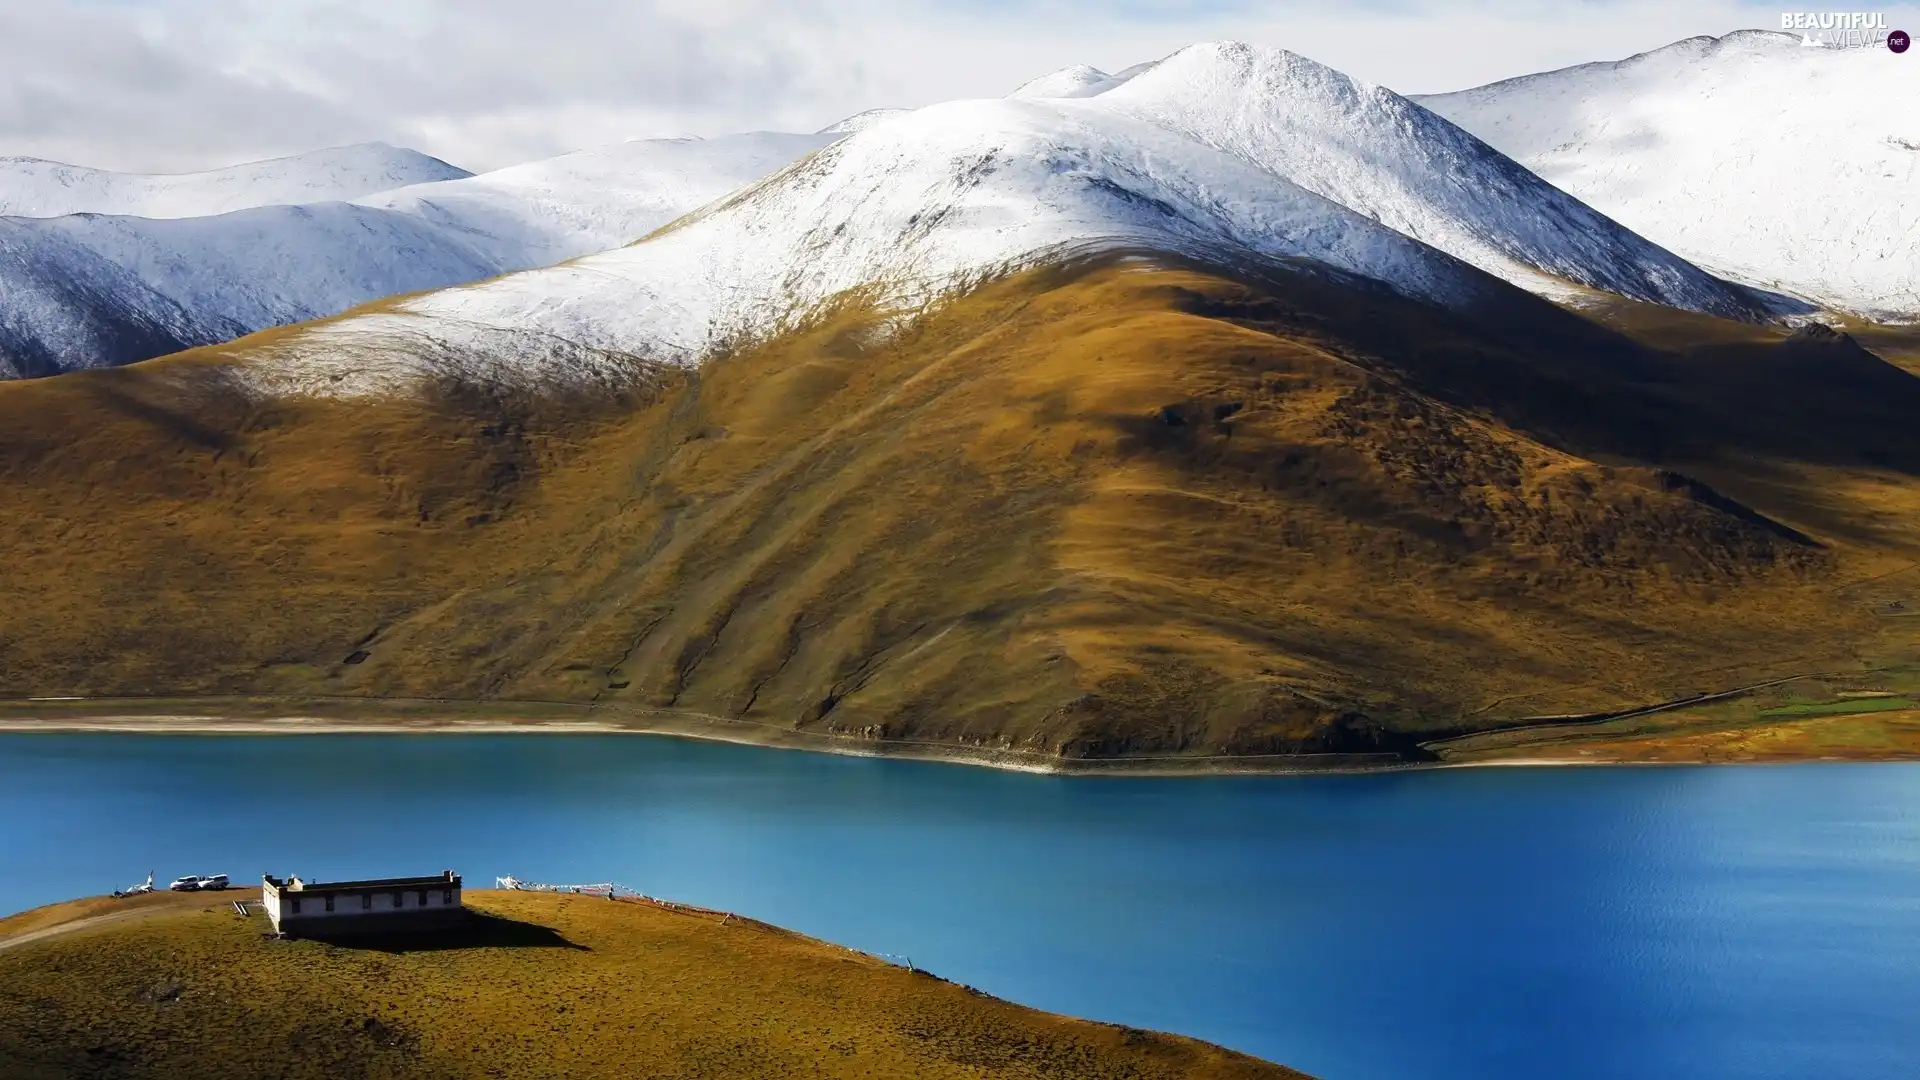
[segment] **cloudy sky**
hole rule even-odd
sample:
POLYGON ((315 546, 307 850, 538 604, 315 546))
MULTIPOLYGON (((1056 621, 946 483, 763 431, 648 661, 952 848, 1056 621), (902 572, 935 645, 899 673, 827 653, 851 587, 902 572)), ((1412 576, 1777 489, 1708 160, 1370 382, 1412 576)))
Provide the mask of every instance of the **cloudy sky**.
MULTIPOLYGON (((1589 60, 1618 58, 1692 35, 1778 25, 1781 6, 1725 0, 1477 0, 1303 0, 546 0, 0 0, 0 155, 28 155, 116 169, 172 172, 373 139, 411 146, 476 171, 623 139, 761 129, 810 131, 861 109, 1000 94, 1033 76, 1076 62, 1114 70, 1200 40, 1236 38, 1285 47, 1406 93, 1441 91, 1589 60)), ((1920 29, 1912 4, 1885 11, 1920 29)))

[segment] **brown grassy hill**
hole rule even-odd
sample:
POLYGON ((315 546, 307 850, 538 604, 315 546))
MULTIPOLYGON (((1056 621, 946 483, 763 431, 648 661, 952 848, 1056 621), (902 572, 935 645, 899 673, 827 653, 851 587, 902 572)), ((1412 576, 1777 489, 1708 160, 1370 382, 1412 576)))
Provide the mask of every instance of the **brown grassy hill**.
POLYGON ((1861 350, 1804 350, 1711 320, 1611 330, 1523 295, 1469 320, 1309 274, 1160 261, 1057 266, 988 284, 889 334, 874 313, 849 306, 809 329, 628 393, 557 397, 449 384, 410 401, 252 401, 222 375, 250 343, 128 368, 0 387, 0 486, 10 523, 0 564, 0 693, 408 696, 594 702, 608 717, 657 709, 814 732, 1085 756, 1404 750, 1417 738, 1537 714, 1609 709, 1781 675, 1915 659, 1916 633, 1874 611, 1920 556, 1920 380, 1861 350))
POLYGON ((450 940, 357 947, 263 939, 264 918, 239 918, 222 899, 167 894, 116 903, 131 914, 101 916, 82 902, 0 921, 0 1074, 14 1080, 86 1078, 513 1077, 964 1077, 1289 1078, 1302 1074, 1193 1040, 1043 1013, 750 920, 584 897, 481 892, 468 894, 481 919, 450 940), (19 923, 92 913, 66 933, 7 947, 19 923))

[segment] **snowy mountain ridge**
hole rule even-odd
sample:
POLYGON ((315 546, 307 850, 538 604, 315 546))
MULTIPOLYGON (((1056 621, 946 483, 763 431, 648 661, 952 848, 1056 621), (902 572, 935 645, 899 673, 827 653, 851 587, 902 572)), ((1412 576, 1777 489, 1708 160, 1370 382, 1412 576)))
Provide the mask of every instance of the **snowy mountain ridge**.
POLYGON ((882 121, 912 111, 900 108, 873 108, 854 114, 819 130, 816 135, 841 135, 855 133, 882 121))
POLYGON ((506 270, 543 266, 630 243, 679 216, 840 138, 855 117, 817 134, 757 132, 711 138, 639 140, 581 151, 466 178, 404 187, 357 199, 359 205, 400 212, 450 230, 506 270))
POLYGON ((1637 299, 1739 318, 1759 313, 1753 299, 1628 231, 1407 98, 1286 51, 1228 43, 1190 47, 1099 92, 1099 102, 1256 162, 1308 189, 1533 292, 1564 298, 1563 280, 1637 299))
POLYGON ((1088 65, 1073 65, 1029 81, 1009 93, 1007 97, 1033 99, 1093 97, 1119 87, 1134 77, 1152 69, 1159 61, 1150 61, 1132 66, 1112 75, 1088 65))
MULTIPOLYGON (((282 392, 384 393, 419 377, 456 373, 515 381, 617 378, 630 361, 693 364, 734 342, 774 332, 836 294, 859 288, 906 306, 987 274, 1073 251, 1125 248, 1312 262, 1444 307, 1472 308, 1493 285, 1467 263, 1549 295, 1575 281, 1657 302, 1736 316, 1756 315, 1756 301, 1604 219, 1417 105, 1281 50, 1228 43, 1190 47, 1094 94, 1022 96, 933 106, 876 123, 633 246, 552 267, 413 298, 391 310, 323 324, 270 350, 266 381, 282 392)), ((1054 89, 1097 85, 1084 73, 1054 82, 1054 89)))
POLYGON ((476 176, 399 187, 343 203, 267 207, 183 221, 78 216, 9 221, 0 283, 37 300, 0 321, 0 354, 35 372, 139 358, 172 327, 181 347, 338 312, 373 299, 531 271, 406 301, 394 309, 315 330, 370 343, 389 329, 443 358, 472 338, 566 344, 566 349, 687 364, 741 338, 763 335, 846 289, 877 290, 908 306, 980 276, 1073 250, 1127 247, 1311 261, 1445 307, 1470 306, 1483 287, 1461 263, 1554 300, 1577 300, 1593 290, 1742 320, 1768 317, 1765 301, 1635 234, 1416 102, 1284 50, 1228 42, 1197 45, 1113 75, 1082 65, 1031 80, 1004 98, 857 114, 814 135, 765 134, 621 144, 476 176), (49 306, 74 281, 90 296, 119 291, 97 324, 49 306), (672 221, 675 227, 631 249, 624 247, 672 221), (101 355, 100 341, 134 343, 101 355))
POLYGON ((347 202, 261 206, 212 216, 174 219, 78 214, 46 219, 0 218, 0 287, 12 304, 0 317, 0 377, 47 374, 79 367, 115 365, 280 325, 333 315, 381 297, 465 283, 625 244, 839 136, 756 133, 713 139, 644 140, 595 149, 480 175, 406 186, 347 202))
POLYGON ((1593 207, 1702 266, 1749 285, 1783 292, 1841 312, 1900 322, 1920 319, 1920 142, 1920 87, 1912 60, 1881 49, 1808 48, 1797 35, 1743 30, 1717 38, 1695 37, 1615 62, 1592 63, 1416 99, 1593 207))
POLYGON ((216 215, 255 207, 353 199, 400 186, 468 177, 473 174, 425 154, 380 143, 366 143, 186 174, 144 174, 120 173, 22 157, 0 157, 0 216, 48 218, 77 214, 106 214, 168 219, 216 215))
POLYGON ((1076 102, 997 100, 949 102, 884 122, 812 156, 638 244, 551 267, 416 297, 386 311, 319 323, 287 342, 265 346, 255 376, 272 393, 360 394, 398 392, 417 379, 448 374, 519 384, 620 381, 646 363, 693 365, 732 342, 776 332, 848 289, 879 289, 891 304, 909 305, 981 276, 1055 254, 1134 245, 1164 251, 1310 259, 1331 269, 1383 281, 1438 304, 1470 304, 1478 281, 1450 258, 1254 167, 1146 123, 1076 102))

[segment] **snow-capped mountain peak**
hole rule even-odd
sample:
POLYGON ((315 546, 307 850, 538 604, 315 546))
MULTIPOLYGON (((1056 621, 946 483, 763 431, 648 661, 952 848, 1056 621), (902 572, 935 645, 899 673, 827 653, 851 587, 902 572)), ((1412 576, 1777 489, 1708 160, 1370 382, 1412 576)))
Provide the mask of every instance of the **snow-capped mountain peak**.
POLYGON ((270 349, 277 387, 342 393, 386 389, 421 373, 420 364, 480 364, 495 378, 596 377, 594 356, 693 364, 730 342, 771 332, 847 289, 906 304, 1000 271, 1074 252, 1118 248, 1281 261, 1372 281, 1433 305, 1469 309, 1496 288, 1479 270, 1549 297, 1581 296, 1588 289, 1743 319, 1762 315, 1761 301, 1622 227, 1415 102, 1285 50, 1222 41, 1194 46, 1114 75, 1083 66, 1034 80, 1008 97, 858 115, 815 135, 758 134, 624 143, 487 174, 397 188, 347 203, 268 208, 182 222, 80 217, 11 223, 8 243, 58 247, 16 261, 36 281, 68 260, 102 282, 127 271, 157 297, 139 326, 193 324, 185 343, 328 313, 368 299, 561 263, 409 299, 383 311, 321 325, 270 349))
POLYGON ((1591 63, 1417 100, 1501 149, 1552 183, 1642 234, 1717 273, 1847 312, 1890 319, 1920 319, 1920 152, 1920 84, 1913 61, 1879 48, 1806 48, 1800 35, 1745 30, 1716 38, 1691 38, 1616 62, 1591 63))
POLYGON ((1752 299, 1605 219, 1470 136, 1404 98, 1285 51, 1225 42, 1186 49, 1088 97, 1026 96, 939 104, 865 128, 637 244, 565 264, 415 298, 388 312, 326 324, 276 350, 272 368, 283 387, 332 393, 382 390, 446 363, 483 365, 489 379, 601 378, 595 357, 692 364, 732 341, 769 333, 847 289, 907 304, 993 272, 1077 251, 1119 248, 1288 260, 1372 280, 1434 305, 1471 309, 1493 285, 1466 263, 1547 294, 1574 282, 1659 302, 1740 316, 1756 311, 1752 299))
POLYGON ((1311 190, 1507 280, 1547 295, 1563 295, 1568 281, 1638 299, 1747 318, 1758 311, 1752 298, 1691 266, 1556 189, 1492 148, 1408 99, 1286 50, 1222 41, 1185 48, 1096 98, 1101 105, 1155 122, 1199 141, 1252 160, 1311 190))
POLYGON ((1043 75, 1020 86, 1006 96, 1014 98, 1037 99, 1094 97, 1123 85, 1136 76, 1155 67, 1157 60, 1132 66, 1112 75, 1088 65, 1074 65, 1043 75))
POLYGON ((877 292, 882 300, 909 303, 998 270, 1069 251, 1135 246, 1162 251, 1310 259, 1330 270, 1375 279, 1437 304, 1471 305, 1483 281, 1452 259, 1238 158, 1087 101, 992 99, 934 105, 850 136, 638 244, 559 265, 417 297, 384 312, 325 323, 267 350, 256 376, 275 392, 370 393, 400 388, 448 363, 470 376, 535 382, 616 377, 623 359, 693 365, 730 341, 772 332, 850 288, 877 292))

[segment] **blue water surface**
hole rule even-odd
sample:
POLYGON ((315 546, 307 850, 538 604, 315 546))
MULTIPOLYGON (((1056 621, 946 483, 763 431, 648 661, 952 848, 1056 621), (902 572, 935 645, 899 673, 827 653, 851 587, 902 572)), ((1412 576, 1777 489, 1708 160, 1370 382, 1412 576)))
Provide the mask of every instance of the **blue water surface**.
POLYGON ((1167 780, 1039 777, 925 763, 856 759, 652 738, 608 736, 257 737, 0 735, 0 913, 125 885, 146 873, 366 877, 459 869, 473 886, 505 874, 550 881, 617 881, 656 895, 738 911, 865 950, 904 955, 933 972, 1041 1008, 1200 1036, 1337 1080, 1443 1078, 1913 1080, 1920 1075, 1920 765, 1590 769, 1503 768, 1347 776, 1167 780))

